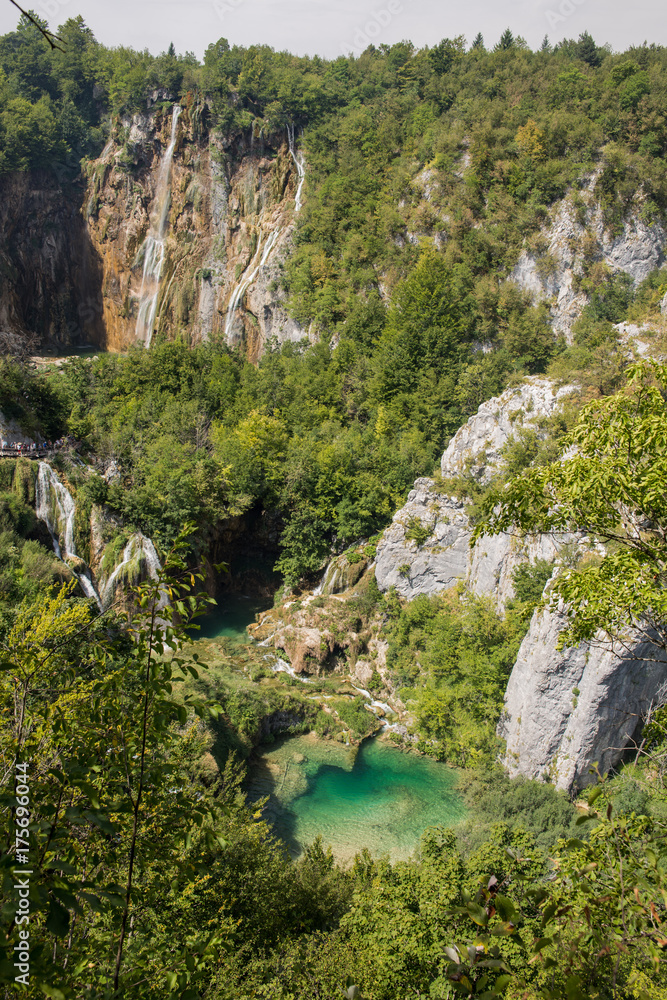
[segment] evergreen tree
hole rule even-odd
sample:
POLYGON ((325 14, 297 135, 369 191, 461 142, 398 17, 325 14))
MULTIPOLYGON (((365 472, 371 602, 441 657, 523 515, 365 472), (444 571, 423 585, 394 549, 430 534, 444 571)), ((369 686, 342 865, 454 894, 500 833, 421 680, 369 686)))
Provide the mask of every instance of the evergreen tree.
POLYGON ((482 33, 478 32, 473 41, 470 49, 475 49, 484 50, 484 41, 482 33))
POLYGON ((503 32, 503 33, 498 44, 497 48, 501 50, 508 50, 514 47, 514 37, 509 27, 503 32))
POLYGON ((578 57, 592 67, 597 67, 601 64, 601 59, 596 45, 592 37, 587 31, 580 35, 576 48, 578 57))

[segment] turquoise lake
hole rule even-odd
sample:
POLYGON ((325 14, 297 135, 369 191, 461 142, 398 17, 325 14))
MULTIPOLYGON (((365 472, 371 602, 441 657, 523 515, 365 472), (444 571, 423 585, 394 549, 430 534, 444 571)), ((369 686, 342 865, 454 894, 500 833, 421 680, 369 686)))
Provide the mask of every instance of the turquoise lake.
POLYGON ((271 606, 271 601, 238 593, 227 593, 218 599, 218 605, 209 613, 198 620, 199 628, 196 638, 211 639, 224 639, 232 643, 247 643, 251 641, 246 630, 248 625, 254 621, 257 614, 271 606))
POLYGON ((263 749, 251 767, 248 788, 250 801, 270 796, 264 814, 295 857, 319 834, 340 861, 348 861, 365 846, 375 855, 388 854, 392 860, 407 858, 414 850, 425 827, 436 825, 454 825, 465 817, 465 808, 456 790, 457 772, 429 759, 402 752, 380 739, 367 740, 359 747, 348 747, 310 735, 287 739, 263 749))

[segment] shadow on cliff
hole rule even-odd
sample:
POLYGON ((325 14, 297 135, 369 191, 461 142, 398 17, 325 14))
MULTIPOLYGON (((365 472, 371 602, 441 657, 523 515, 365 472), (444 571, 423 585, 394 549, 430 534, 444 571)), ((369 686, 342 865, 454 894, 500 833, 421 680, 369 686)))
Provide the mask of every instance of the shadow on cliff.
POLYGON ((4 279, 0 286, 0 325, 12 332, 38 338, 42 349, 59 350, 91 344, 104 349, 106 342, 103 309, 103 274, 102 263, 90 239, 84 213, 85 179, 78 173, 61 180, 57 171, 44 169, 6 175, 0 179, 0 272, 4 279))

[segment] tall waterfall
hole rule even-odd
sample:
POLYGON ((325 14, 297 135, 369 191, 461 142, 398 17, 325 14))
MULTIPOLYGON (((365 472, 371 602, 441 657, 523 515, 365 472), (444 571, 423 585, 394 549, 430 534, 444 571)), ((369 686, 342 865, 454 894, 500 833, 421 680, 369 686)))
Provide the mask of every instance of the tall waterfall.
POLYGON ((261 233, 256 251, 248 267, 252 268, 241 280, 233 292, 227 309, 225 325, 225 338, 228 342, 232 331, 236 310, 247 289, 254 280, 258 272, 266 262, 269 255, 280 235, 280 229, 276 229, 269 235, 262 252, 262 237, 261 233), (259 257, 259 261, 254 267, 252 266, 259 257))
POLYGON ((70 570, 78 580, 86 597, 93 598, 102 611, 102 604, 90 577, 90 571, 83 561, 77 556, 74 537, 75 502, 68 490, 60 481, 56 473, 48 463, 40 461, 36 486, 36 516, 47 525, 51 535, 56 556, 61 560, 76 559, 83 564, 83 568, 69 566, 70 570))
MULTIPOLYGON (((262 250, 262 235, 260 231, 258 246, 245 274, 235 288, 230 298, 226 313, 225 326, 225 338, 228 343, 232 333, 236 312, 246 292, 267 260, 281 233, 281 229, 275 229, 270 233, 262 250)), ((290 154, 296 166, 298 178, 298 182, 295 200, 295 214, 299 212, 302 206, 301 194, 305 178, 305 164, 302 156, 298 158, 296 150, 294 126, 287 126, 287 131, 290 154)))
POLYGON ((302 206, 301 194, 305 178, 305 163, 302 155, 297 157, 295 142, 295 132, 294 125, 288 126, 287 131, 290 153, 297 169, 298 181, 297 189, 295 199, 295 214, 299 212, 302 206))
POLYGON ((174 105, 172 116, 171 140, 163 155, 158 172, 154 208, 151 218, 149 232, 142 247, 143 253, 143 270, 136 327, 136 341, 142 340, 148 348, 153 336, 160 282, 165 252, 165 234, 171 197, 170 181, 171 167, 176 140, 178 119, 183 109, 178 105, 174 105))
MULTIPOLYGON (((161 566, 158 556, 152 541, 141 533, 137 532, 131 536, 123 551, 121 561, 115 568, 103 587, 101 593, 102 606, 106 609, 110 604, 113 596, 116 583, 128 573, 127 566, 133 564, 132 569, 139 570, 142 563, 146 566, 149 575, 153 580, 157 579, 161 566)), ((164 606, 161 601, 159 606, 164 606)))

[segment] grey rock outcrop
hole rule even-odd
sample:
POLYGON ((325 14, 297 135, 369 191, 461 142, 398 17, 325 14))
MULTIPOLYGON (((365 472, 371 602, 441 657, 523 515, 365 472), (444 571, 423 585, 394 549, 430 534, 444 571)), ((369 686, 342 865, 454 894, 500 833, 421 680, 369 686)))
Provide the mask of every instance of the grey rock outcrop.
POLYGON ((577 289, 576 277, 582 274, 585 257, 602 261, 614 272, 620 271, 630 275, 636 285, 664 262, 667 233, 660 223, 647 224, 635 215, 627 219, 619 236, 612 236, 605 228, 603 214, 594 196, 595 175, 581 194, 585 204, 585 217, 578 216, 571 198, 566 198, 555 206, 551 213, 551 221, 542 234, 547 244, 545 252, 540 255, 524 250, 509 278, 532 294, 535 300, 552 300, 553 329, 569 338, 573 326, 587 301, 586 295, 577 289))
POLYGON ((416 481, 406 503, 395 515, 391 526, 385 531, 377 549, 375 573, 378 586, 383 592, 393 586, 401 596, 411 599, 420 594, 430 595, 446 590, 467 575, 470 527, 463 503, 455 498, 437 493, 433 479, 421 478, 416 481), (422 543, 409 537, 413 533, 419 533, 420 528, 429 535, 422 543))
POLYGON ((561 611, 534 612, 529 631, 522 644, 507 687, 504 713, 498 733, 507 740, 506 764, 511 774, 551 780, 558 789, 570 790, 583 787, 597 780, 589 771, 596 763, 603 774, 618 762, 641 728, 642 715, 653 700, 659 697, 667 681, 667 662, 665 654, 649 643, 636 641, 618 654, 606 648, 584 644, 559 651, 556 645, 565 620, 561 611))
MULTIPOLYGON (((521 539, 507 534, 481 538, 471 551, 469 546, 471 529, 464 504, 437 486, 434 480, 423 478, 416 481, 406 503, 395 515, 391 526, 385 531, 377 549, 375 573, 379 588, 384 591, 393 586, 403 598, 412 599, 420 594, 437 594, 463 580, 474 593, 494 595, 500 607, 513 596, 512 574, 520 564, 539 560, 556 561, 561 544, 571 540, 569 535, 555 539, 547 535, 521 539)), ((469 468, 478 479, 487 480, 502 467, 502 447, 523 427, 544 435, 540 422, 556 413, 564 401, 573 391, 572 385, 558 388, 549 379, 529 378, 523 383, 484 403, 451 440, 442 457, 441 466, 443 477, 454 477, 469 468)))
POLYGON ((443 592, 462 580, 475 593, 495 596, 498 605, 502 606, 513 597, 513 575, 517 566, 542 559, 551 562, 556 560, 562 543, 570 540, 569 535, 556 539, 545 534, 523 539, 507 534, 484 536, 470 549, 471 526, 462 501, 438 492, 434 480, 424 478, 416 481, 405 505, 397 512, 390 527, 385 532, 377 548, 375 574, 379 589, 385 591, 393 586, 401 597, 410 600, 421 594, 432 595, 443 592), (424 532, 430 532, 422 542, 424 532))
POLYGON ((502 462, 501 449, 521 427, 529 427, 540 433, 539 422, 557 412, 565 398, 573 392, 573 386, 557 388, 551 380, 533 377, 482 404, 474 415, 461 427, 450 441, 441 459, 441 469, 443 477, 457 476, 469 466, 476 477, 488 479, 492 473, 497 472, 502 462))

